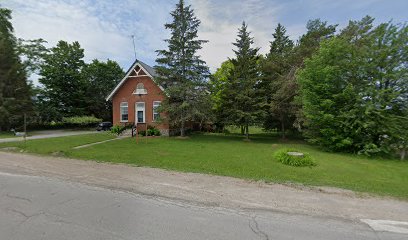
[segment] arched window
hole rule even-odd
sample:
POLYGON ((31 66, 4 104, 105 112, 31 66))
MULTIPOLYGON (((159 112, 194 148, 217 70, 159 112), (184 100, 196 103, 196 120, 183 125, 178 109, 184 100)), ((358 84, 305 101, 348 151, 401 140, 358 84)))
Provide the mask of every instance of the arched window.
POLYGON ((134 94, 147 94, 147 90, 144 88, 144 84, 142 83, 138 83, 135 90, 134 94))

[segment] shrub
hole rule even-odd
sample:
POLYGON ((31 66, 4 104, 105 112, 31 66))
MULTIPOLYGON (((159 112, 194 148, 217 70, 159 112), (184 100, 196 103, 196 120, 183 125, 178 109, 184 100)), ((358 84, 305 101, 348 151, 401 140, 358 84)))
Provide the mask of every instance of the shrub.
POLYGON ((146 136, 146 131, 144 130, 140 131, 139 130, 139 134, 142 136, 146 136))
POLYGON ((111 128, 111 133, 119 135, 127 128, 126 126, 116 125, 111 128))
POLYGON ((99 119, 93 116, 76 116, 78 117, 73 117, 63 118, 63 120, 62 122, 69 125, 84 126, 91 126, 96 124, 103 121, 101 120, 103 119, 99 119))
POLYGON ((102 119, 99 119, 93 116, 78 116, 76 117, 67 117, 62 119, 62 121, 41 122, 37 121, 32 121, 28 123, 27 128, 31 130, 36 130, 55 129, 59 129, 80 128, 85 128, 96 127, 97 123, 102 122, 102 119))
POLYGON ((150 126, 148 126, 147 135, 150 136, 159 136, 161 135, 160 130, 153 126, 148 125, 150 126))
POLYGON ((299 156, 293 156, 288 154, 288 152, 298 152, 298 151, 291 149, 279 149, 274 155, 275 158, 282 163, 286 165, 297 167, 301 167, 308 166, 312 167, 317 165, 309 154, 305 153, 304 153, 303 157, 299 156))

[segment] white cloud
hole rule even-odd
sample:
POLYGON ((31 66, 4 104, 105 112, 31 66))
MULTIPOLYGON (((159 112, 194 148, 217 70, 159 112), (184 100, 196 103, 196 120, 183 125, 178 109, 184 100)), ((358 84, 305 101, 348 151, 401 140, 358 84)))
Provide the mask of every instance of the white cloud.
MULTIPOLYGON (((96 58, 104 60, 108 58, 118 61, 125 70, 134 59, 133 47, 130 35, 135 35, 137 54, 139 58, 153 64, 156 57, 155 50, 165 48, 164 39, 168 37, 169 32, 165 30, 163 24, 170 21, 170 11, 174 8, 176 0, 171 3, 165 0, 155 1, 132 0, 118 1, 42 0, 11 0, 4 5, 13 9, 13 22, 17 36, 26 39, 42 38, 49 42, 49 46, 53 46, 60 40, 71 41, 78 41, 85 50, 86 61, 96 58)), ((272 32, 277 23, 277 15, 282 6, 261 0, 236 1, 198 0, 189 0, 202 23, 199 33, 200 38, 209 40, 200 53, 213 72, 224 61, 229 57, 233 57, 232 44, 235 41, 238 29, 245 19, 255 40, 255 46, 260 47, 263 53, 267 51, 272 32)), ((294 29, 293 33, 298 34, 298 29, 294 29)))
MULTIPOLYGON (((6 0, 1 5, 13 9, 13 23, 17 36, 26 39, 42 38, 48 41, 50 46, 54 46, 59 40, 78 41, 84 49, 87 61, 96 58, 104 60, 108 58, 118 61, 124 69, 128 68, 134 58, 132 42, 130 35, 135 35, 138 58, 152 64, 156 58, 155 50, 165 48, 164 39, 168 37, 169 31, 164 28, 164 24, 170 21, 170 11, 174 9, 175 3, 179 0, 120 0, 6 0)), ((209 40, 200 53, 213 72, 224 61, 229 57, 233 57, 232 44, 235 41, 238 29, 245 19, 255 41, 255 46, 261 48, 261 53, 267 53, 275 26, 280 22, 287 28, 288 35, 294 40, 304 33, 306 21, 311 18, 331 15, 335 15, 337 10, 343 13, 353 11, 361 16, 361 9, 367 9, 374 5, 378 5, 380 0, 357 1, 353 0, 336 1, 322 0, 290 0, 286 1, 270 0, 187 0, 193 7, 197 16, 202 22, 199 32, 199 38, 209 40)), ((400 6, 405 1, 400 0, 400 6)), ((347 23, 346 18, 343 24, 347 23)))
POLYGON ((269 43, 272 39, 272 33, 277 23, 277 13, 282 6, 277 4, 272 4, 262 0, 234 1, 223 1, 211 0, 207 1, 195 0, 191 0, 192 4, 196 14, 202 23, 199 33, 201 39, 209 40, 209 43, 205 44, 202 49, 201 54, 206 61, 212 71, 215 71, 220 65, 224 61, 229 57, 233 57, 233 47, 232 43, 236 40, 238 30, 244 21, 248 24, 248 28, 254 38, 254 46, 261 48, 260 52, 265 53, 268 51, 269 43))
POLYGON ((132 1, 116 3, 116 1, 104 1, 58 0, 51 1, 43 0, 12 0, 3 6, 13 9, 13 25, 15 29, 16 36, 26 39, 44 38, 48 43, 48 47, 55 46, 59 40, 64 40, 69 42, 78 41, 85 50, 85 60, 89 61, 95 58, 104 60, 109 59, 118 61, 126 70, 134 59, 133 47, 130 35, 135 35, 138 55, 141 59, 147 59, 148 62, 153 63, 156 56, 155 50, 162 47, 166 33, 162 30, 168 10, 153 3, 147 6, 141 1, 132 1), (154 16, 153 12, 159 14, 154 16))

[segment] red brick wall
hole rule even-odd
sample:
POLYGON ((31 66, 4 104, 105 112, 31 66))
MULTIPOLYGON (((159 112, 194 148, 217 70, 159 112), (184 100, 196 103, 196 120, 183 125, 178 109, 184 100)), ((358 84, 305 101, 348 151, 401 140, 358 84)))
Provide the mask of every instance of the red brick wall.
MULTIPOLYGON (((167 124, 163 123, 159 124, 152 121, 153 119, 153 101, 162 101, 166 98, 163 92, 151 78, 146 76, 131 77, 136 75, 132 74, 124 83, 114 95, 112 98, 113 110, 113 125, 122 124, 126 124, 120 122, 120 102, 128 102, 128 112, 129 116, 128 123, 135 123, 135 102, 145 102, 145 120, 148 125, 153 125, 160 129, 165 130, 169 128, 167 124), (146 90, 147 90, 147 94, 143 95, 137 95, 133 94, 134 90, 135 90, 138 83, 143 83, 146 90)), ((141 123, 138 130, 145 130, 146 126, 141 126, 141 123)))

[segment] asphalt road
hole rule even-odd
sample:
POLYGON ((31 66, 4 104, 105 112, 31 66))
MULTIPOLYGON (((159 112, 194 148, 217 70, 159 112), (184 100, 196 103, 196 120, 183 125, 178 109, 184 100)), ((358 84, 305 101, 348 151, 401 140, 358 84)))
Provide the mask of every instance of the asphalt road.
POLYGON ((207 206, 202 206, 180 201, 163 199, 65 181, 50 178, 12 174, 0 172, 0 240, 15 240, 48 239, 52 240, 71 239, 175 239, 179 240, 188 239, 232 239, 236 240, 245 239, 311 239, 315 240, 320 239, 328 240, 333 239, 407 239, 407 235, 387 232, 376 232, 363 223, 331 218, 317 217, 281 213, 277 212, 224 209, 207 206))

